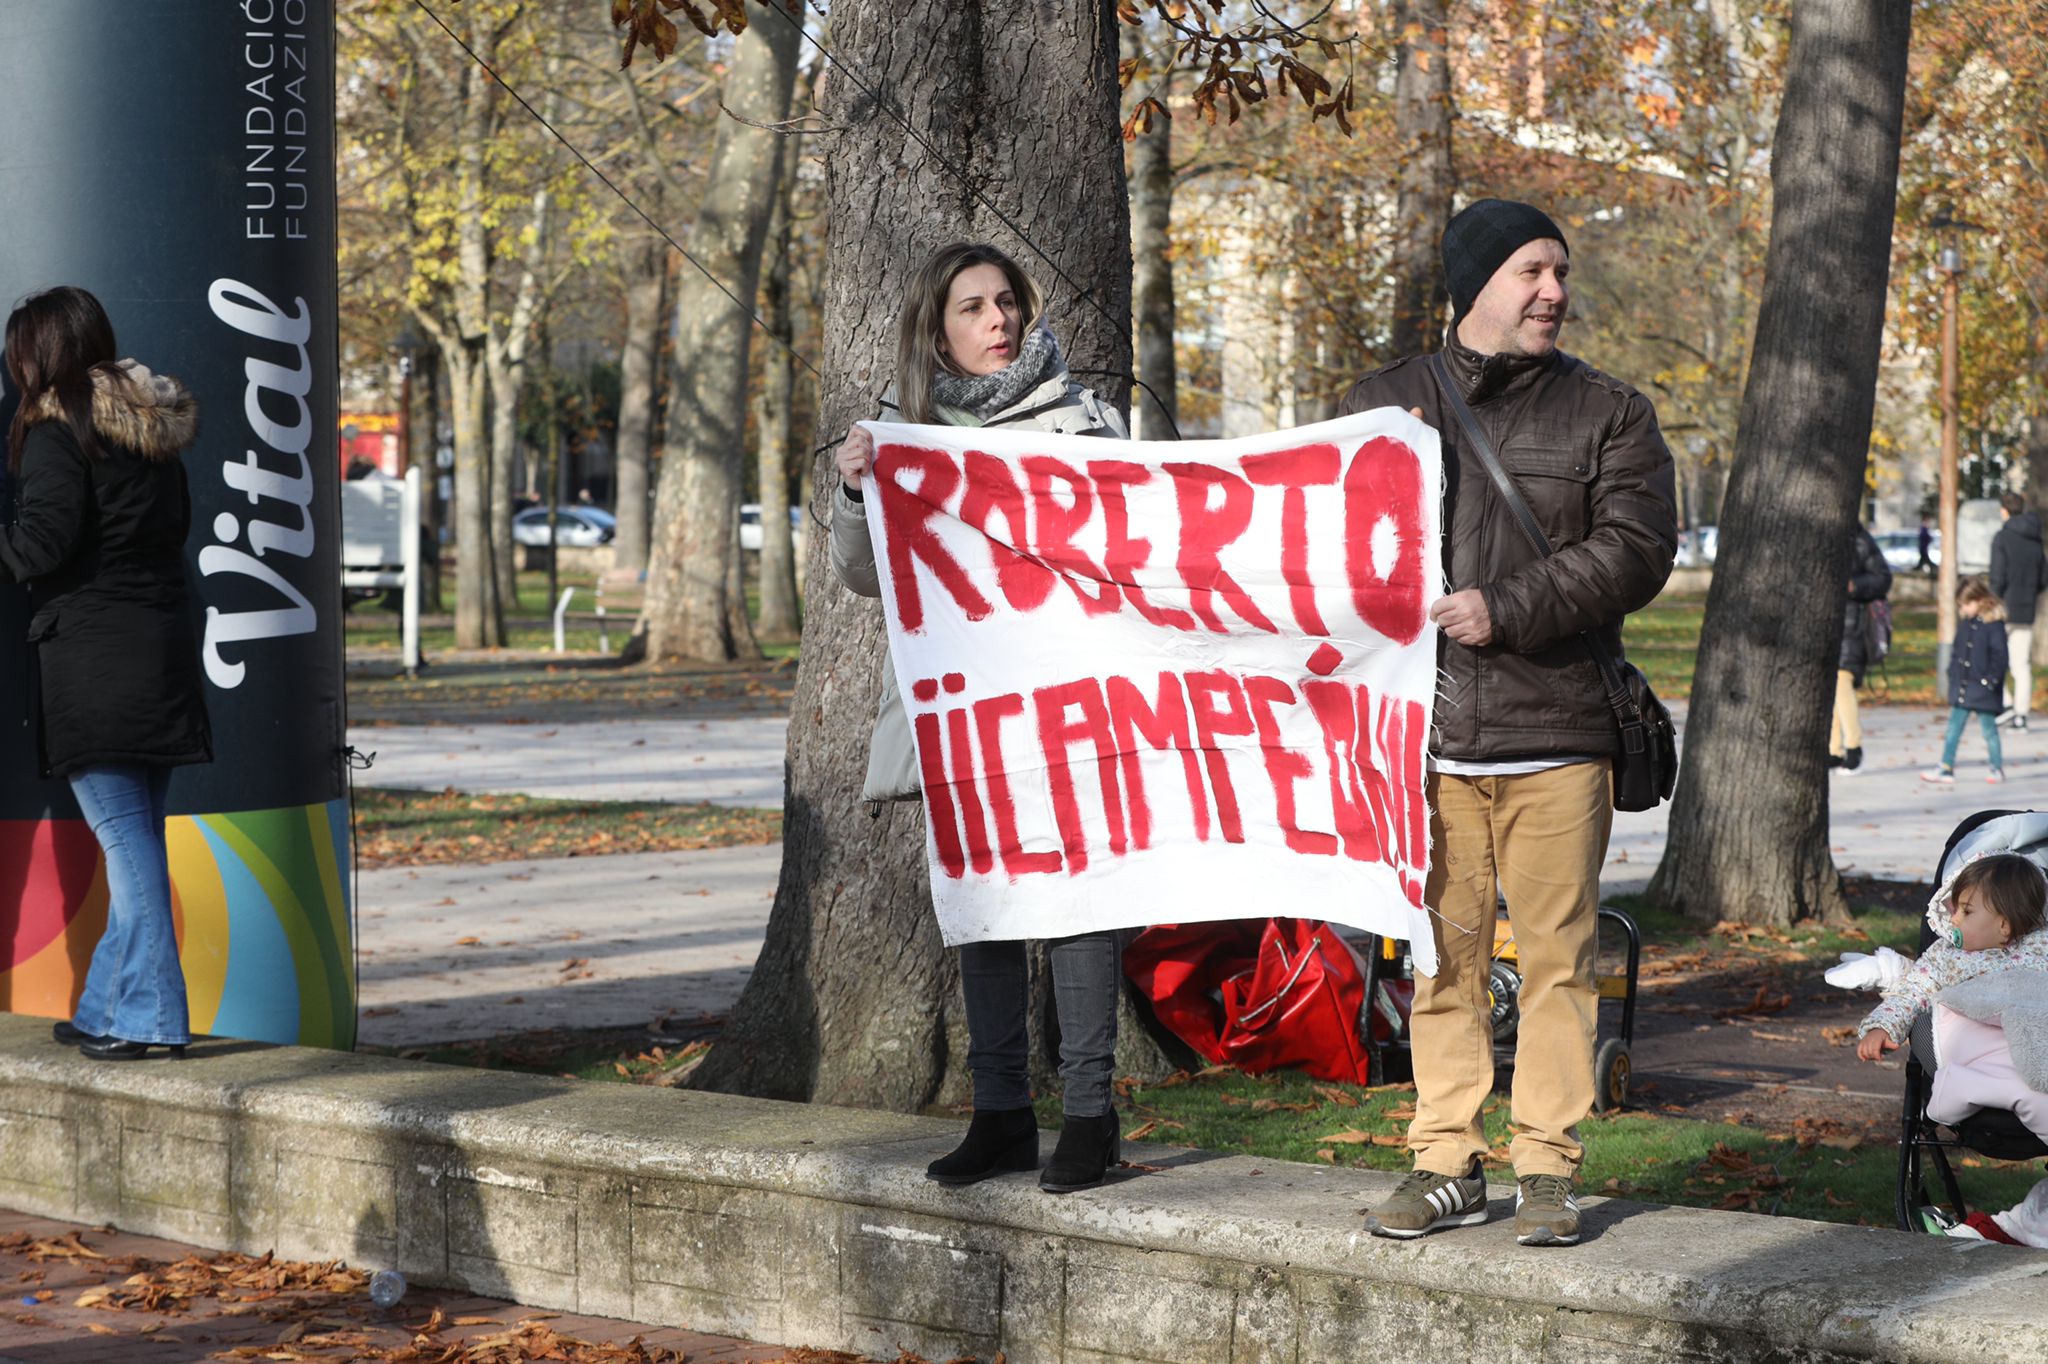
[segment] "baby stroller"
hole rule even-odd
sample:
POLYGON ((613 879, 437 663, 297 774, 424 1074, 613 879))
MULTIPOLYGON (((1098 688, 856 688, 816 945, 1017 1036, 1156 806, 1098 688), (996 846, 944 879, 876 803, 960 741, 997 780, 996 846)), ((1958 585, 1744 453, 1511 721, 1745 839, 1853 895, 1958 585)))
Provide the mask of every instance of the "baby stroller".
MULTIPOLYGON (((1373 1083, 1383 1083, 1397 1075, 1413 1075, 1408 1019, 1413 995, 1412 964, 1398 940, 1372 936, 1362 953, 1367 965, 1365 991, 1370 1025, 1360 1029, 1370 1054, 1373 1083)), ((1632 1071, 1631 1053, 1640 970, 1641 936, 1633 915, 1603 904, 1597 909, 1600 925, 1616 927, 1626 942, 1626 964, 1622 974, 1598 974, 1596 984, 1599 1000, 1619 1003, 1618 1033, 1600 1040, 1595 1056, 1595 1111, 1617 1111, 1626 1104, 1632 1071)), ((1495 1047, 1511 1052, 1518 1033, 1522 979, 1519 957, 1504 899, 1498 906, 1488 983, 1491 1030, 1495 1047)))
MULTIPOLYGON (((1960 1148, 1994 1160, 2019 1161, 2048 1157, 2048 1148, 2008 1109, 1982 1109, 1953 1129, 1942 1128, 1926 1116, 1936 1066, 1931 1012, 1922 1014, 1913 1027, 1906 1061, 1896 1209, 1899 1228, 1912 1232, 1923 1231, 1919 1209, 1935 1202, 1928 1188, 1928 1168, 1931 1164, 1958 1222, 1970 1213, 1948 1152, 1960 1148)), ((2018 852, 2048 868, 2048 816, 2030 812, 1991 810, 1969 816, 1951 833, 1937 868, 1936 883, 1944 886, 1963 861, 1982 851, 2018 852)), ((1922 953, 1936 940, 1931 924, 1922 922, 1918 948, 1922 953)))

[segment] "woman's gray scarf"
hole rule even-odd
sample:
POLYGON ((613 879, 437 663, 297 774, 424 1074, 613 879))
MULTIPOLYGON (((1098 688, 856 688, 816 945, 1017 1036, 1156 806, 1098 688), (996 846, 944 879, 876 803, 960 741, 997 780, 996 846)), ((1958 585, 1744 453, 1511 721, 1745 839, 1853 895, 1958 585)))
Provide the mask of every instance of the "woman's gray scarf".
POLYGON ((1059 370, 1063 362, 1057 341, 1048 327, 1041 324, 1023 339, 1017 358, 1004 368, 986 375, 962 376, 941 371, 933 376, 931 394, 935 402, 973 414, 984 423, 1007 409, 1059 370))

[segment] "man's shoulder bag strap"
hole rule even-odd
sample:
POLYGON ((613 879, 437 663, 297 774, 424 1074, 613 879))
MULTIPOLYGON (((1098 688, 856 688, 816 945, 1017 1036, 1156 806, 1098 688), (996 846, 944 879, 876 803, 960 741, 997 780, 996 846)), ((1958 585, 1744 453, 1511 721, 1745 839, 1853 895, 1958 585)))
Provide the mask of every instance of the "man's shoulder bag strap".
MULTIPOLYGON (((1441 351, 1428 355, 1428 367, 1440 393, 1457 422, 1469 447, 1478 457, 1524 535, 1541 557, 1549 558, 1554 551, 1515 483, 1503 466, 1468 403, 1458 391, 1441 351)), ((1643 719, 1617 664, 1605 644, 1589 631, 1579 637, 1599 669, 1609 701, 1621 720, 1624 742, 1642 743, 1641 733, 1629 734, 1630 727, 1643 725, 1643 719)))

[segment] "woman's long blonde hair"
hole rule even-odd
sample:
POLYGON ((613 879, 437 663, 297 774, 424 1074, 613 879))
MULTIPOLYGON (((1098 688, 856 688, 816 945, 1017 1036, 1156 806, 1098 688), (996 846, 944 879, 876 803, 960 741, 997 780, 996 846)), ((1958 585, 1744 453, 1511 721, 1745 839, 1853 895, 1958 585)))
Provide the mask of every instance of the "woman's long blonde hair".
POLYGON ((1034 282, 1010 256, 987 243, 957 242, 936 249, 915 271, 906 289, 899 318, 896 375, 897 405, 905 420, 916 423, 930 423, 932 379, 942 369, 957 373, 945 358, 941 348, 945 334, 945 308, 953 280, 964 270, 980 265, 994 265, 1002 271, 1018 301, 1022 318, 1020 341, 1038 326, 1043 309, 1043 297, 1034 282))

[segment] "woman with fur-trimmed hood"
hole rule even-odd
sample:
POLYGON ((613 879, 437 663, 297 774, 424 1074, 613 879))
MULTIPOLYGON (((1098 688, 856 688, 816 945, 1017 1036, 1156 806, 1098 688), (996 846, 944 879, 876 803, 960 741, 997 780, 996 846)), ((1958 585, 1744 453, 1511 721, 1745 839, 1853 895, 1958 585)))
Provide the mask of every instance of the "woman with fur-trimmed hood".
POLYGON ((98 301, 85 290, 62 286, 29 297, 5 324, 5 365, 20 402, 7 437, 17 494, 16 522, 0 528, 0 583, 27 583, 33 610, 27 637, 35 658, 31 697, 43 775, 66 778, 108 861, 108 927, 94 953, 73 1021, 56 1025, 55 1036, 100 1059, 138 1059, 158 1045, 179 1052, 190 1038, 185 992, 174 939, 163 825, 170 768, 212 760, 211 739, 183 551, 192 511, 180 454, 197 436, 197 404, 180 383, 119 356, 110 322, 98 301))

